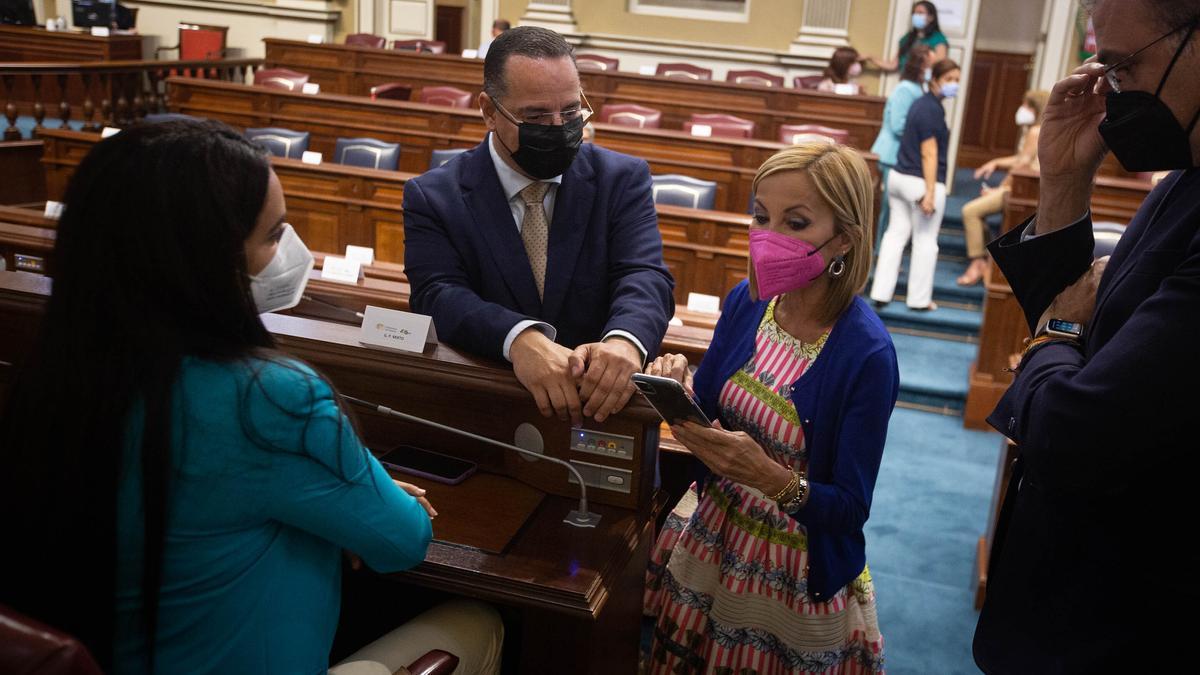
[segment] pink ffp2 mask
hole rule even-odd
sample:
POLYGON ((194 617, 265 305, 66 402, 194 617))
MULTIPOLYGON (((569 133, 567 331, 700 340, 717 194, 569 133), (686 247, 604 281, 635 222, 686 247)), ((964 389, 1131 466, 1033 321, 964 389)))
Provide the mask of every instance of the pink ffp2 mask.
POLYGON ((820 250, 837 235, 818 247, 808 242, 773 231, 756 229, 749 232, 749 250, 759 297, 765 300, 790 291, 806 288, 824 273, 826 264, 820 250))

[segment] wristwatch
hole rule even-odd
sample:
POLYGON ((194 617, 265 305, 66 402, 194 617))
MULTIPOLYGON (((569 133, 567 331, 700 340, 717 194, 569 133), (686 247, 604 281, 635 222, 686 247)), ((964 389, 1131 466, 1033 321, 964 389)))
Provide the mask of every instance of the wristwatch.
POLYGON ((795 495, 789 500, 778 503, 781 511, 790 514, 794 514, 800 510, 806 503, 809 489, 807 478, 799 477, 795 495))
POLYGON ((1055 318, 1051 318, 1043 330, 1043 334, 1059 339, 1080 340, 1083 332, 1083 324, 1055 318))

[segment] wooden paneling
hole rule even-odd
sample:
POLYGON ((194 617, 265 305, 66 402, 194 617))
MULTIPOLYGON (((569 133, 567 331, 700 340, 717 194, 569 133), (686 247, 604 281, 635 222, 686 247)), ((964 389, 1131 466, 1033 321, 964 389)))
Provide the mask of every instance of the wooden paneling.
MULTIPOLYGON (((977 359, 969 370, 969 388, 964 415, 964 427, 980 429, 988 428, 986 419, 1013 380, 1013 375, 1009 370, 1011 356, 1022 351, 1029 332, 1024 315, 1006 279, 994 264, 990 264, 984 279, 986 290, 977 359)), ((1153 186, 1145 181, 1100 176, 1096 179, 1092 196, 1092 216, 1094 221, 1129 222, 1153 186)), ((1038 203, 1039 175, 1025 169, 1012 172, 1013 182, 1012 190, 1006 201, 1002 231, 1006 232, 1019 225, 1035 213, 1038 203)))
POLYGON ((13 204, 44 201, 46 197, 45 175, 40 166, 40 160, 42 152, 42 144, 38 141, 10 141, 0 143, 0 200, 0 204, 13 204))
POLYGON ((1021 131, 1014 121, 1015 112, 1021 105, 1028 86, 1033 55, 1025 54, 976 50, 968 80, 970 84, 959 149, 959 165, 967 167, 977 167, 994 157, 1010 155, 1015 152, 1021 131))
POLYGON ((140 60, 143 54, 142 45, 145 35, 112 35, 108 37, 97 37, 85 32, 69 31, 48 31, 40 27, 32 27, 0 25, 0 62, 80 62, 126 60, 140 60))
MULTIPOLYGON (((869 149, 880 129, 885 98, 870 96, 841 96, 806 90, 771 88, 711 81, 692 81, 614 71, 584 71, 579 74, 585 94, 597 110, 606 103, 639 103, 663 110, 664 125, 678 129, 692 113, 726 113, 756 121, 758 139, 776 140, 782 124, 818 124, 849 130, 851 146, 864 150, 869 149)), ((371 86, 395 80, 414 84, 414 99, 423 86, 453 85, 476 93, 482 89, 483 63, 480 59, 463 59, 455 55, 416 54, 341 45, 312 45, 302 42, 268 38, 264 40, 268 67, 281 66, 308 73, 325 91, 366 96, 371 86)))

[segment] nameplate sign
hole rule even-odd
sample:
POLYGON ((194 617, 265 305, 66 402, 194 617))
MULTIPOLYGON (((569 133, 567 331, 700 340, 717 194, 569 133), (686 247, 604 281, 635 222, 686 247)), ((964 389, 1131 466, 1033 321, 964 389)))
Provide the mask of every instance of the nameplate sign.
POLYGON ((57 220, 61 218, 64 206, 61 202, 49 200, 45 202, 44 217, 48 219, 57 220))
POLYGON ((121 128, 111 127, 104 127, 101 132, 101 138, 107 138, 117 134, 121 132, 121 128))
POLYGON ((639 74, 644 75, 651 76, 656 75, 656 66, 652 65, 641 65, 638 70, 639 74))
POLYGON ((372 265, 374 261, 374 252, 373 248, 353 245, 346 245, 345 259, 356 261, 364 266, 372 265))
POLYGON ((110 28, 101 26, 92 26, 91 29, 91 35, 97 37, 110 37, 110 28))
POLYGON ((461 54, 461 57, 464 58, 473 59, 478 58, 478 49, 464 49, 461 54))
POLYGON ((324 36, 321 34, 309 34, 307 37, 307 42, 311 44, 322 44, 324 41, 324 36))
POLYGON ((700 124, 694 124, 691 128, 691 135, 695 137, 712 137, 712 128, 710 125, 700 124))
POLYGON ((361 263, 356 260, 331 256, 325 256, 321 271, 321 279, 340 283, 357 284, 361 274, 361 263))
POLYGON ((844 84, 834 84, 834 93, 840 95, 857 95, 859 91, 858 85, 850 83, 844 84))
POLYGON ((314 151, 306 151, 302 153, 301 161, 306 164, 319 165, 322 163, 322 153, 314 151))
POLYGON ((320 93, 320 87, 318 83, 307 82, 302 85, 302 94, 314 95, 320 93))
POLYGON ((390 350, 420 353, 424 352, 426 344, 438 342, 434 325, 430 316, 372 306, 366 306, 360 336, 360 342, 365 345, 390 350))
POLYGON ((688 293, 687 307, 690 311, 715 314, 719 312, 719 306, 720 298, 717 296, 694 292, 688 293))

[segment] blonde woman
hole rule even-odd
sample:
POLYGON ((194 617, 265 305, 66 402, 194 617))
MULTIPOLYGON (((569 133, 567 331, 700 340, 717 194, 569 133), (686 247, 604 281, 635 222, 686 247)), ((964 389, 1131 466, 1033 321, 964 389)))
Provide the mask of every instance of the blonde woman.
MULTIPOLYGON (((855 150, 830 144, 810 143, 786 148, 765 162, 754 180, 754 215, 750 230, 750 276, 727 296, 710 348, 694 377, 694 393, 714 425, 706 427, 689 422, 672 426, 673 435, 703 463, 702 473, 667 519, 648 570, 645 610, 656 619, 649 671, 653 673, 776 672, 869 672, 883 669, 883 641, 877 624, 873 586, 866 566, 863 533, 898 386, 897 360, 890 336, 874 312, 857 295, 867 280, 873 247, 870 235, 872 186, 866 164, 855 150)), ((686 357, 672 353, 655 359, 646 372, 673 377, 692 389, 686 357)))
MULTIPOLYGON (((981 196, 964 205, 962 213, 966 242, 971 263, 967 270, 958 278, 957 283, 962 286, 974 285, 980 281, 987 266, 985 243, 985 217, 1003 210, 1005 198, 1011 192, 1012 178, 1007 175, 998 188, 982 185, 981 196)), ((986 180, 997 170, 1028 169, 1037 171, 1039 167, 1037 155, 1042 114, 1049 97, 1049 91, 1031 90, 1026 93, 1022 105, 1016 113, 1015 123, 1025 130, 1015 154, 990 160, 976 170, 974 178, 986 180)))

